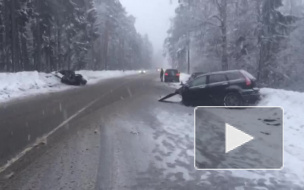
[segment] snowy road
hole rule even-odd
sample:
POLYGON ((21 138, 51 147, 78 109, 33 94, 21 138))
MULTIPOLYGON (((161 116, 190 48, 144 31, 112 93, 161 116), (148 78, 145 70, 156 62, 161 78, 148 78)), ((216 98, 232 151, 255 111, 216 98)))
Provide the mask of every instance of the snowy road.
POLYGON ((0 189, 16 190, 73 189, 79 190, 104 189, 122 190, 127 189, 215 189, 219 190, 266 189, 303 189, 303 184, 298 184, 288 181, 295 176, 277 172, 282 177, 278 180, 272 179, 268 181, 264 179, 272 173, 248 173, 235 171, 198 171, 194 170, 193 145, 194 138, 193 123, 193 108, 180 105, 178 98, 173 98, 171 102, 163 103, 156 102, 158 98, 172 91, 167 85, 158 82, 158 74, 149 74, 108 80, 92 86, 54 94, 40 96, 36 98, 10 104, 0 109, 1 115, 0 124, 1 128, 0 139, 0 151, 21 150, 23 145, 30 141, 35 142, 35 137, 45 133, 45 128, 49 131, 59 128, 46 140, 41 140, 39 146, 34 146, 28 154, 6 170, 0 177, 0 189), (247 176, 252 174, 252 178, 247 176))

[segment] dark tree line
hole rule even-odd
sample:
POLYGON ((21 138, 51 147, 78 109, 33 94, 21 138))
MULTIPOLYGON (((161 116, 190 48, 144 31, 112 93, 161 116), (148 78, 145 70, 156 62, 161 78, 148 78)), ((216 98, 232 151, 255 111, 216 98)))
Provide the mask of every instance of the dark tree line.
POLYGON ((6 71, 11 72, 35 70, 47 72, 60 69, 134 69, 144 63, 146 67, 152 62, 148 59, 152 52, 150 41, 137 33, 134 27, 135 20, 132 16, 128 16, 119 1, 113 0, 8 0, 0 0, 0 71, 6 71))
POLYGON ((133 16, 127 14, 124 8, 118 0, 96 0, 97 20, 96 24, 98 28, 99 33, 101 34, 95 44, 96 48, 95 55, 97 52, 95 63, 95 69, 130 69, 149 68, 152 63, 152 58, 153 50, 151 42, 149 40, 147 35, 143 36, 137 33, 134 25, 136 20, 133 16))
POLYGON ((286 0, 183 0, 179 0, 179 5, 176 11, 176 15, 172 21, 172 25, 168 33, 168 37, 165 42, 165 46, 174 66, 186 71, 187 59, 187 47, 190 40, 191 64, 192 72, 199 71, 209 71, 233 69, 246 69, 255 75, 261 83, 278 87, 295 81, 300 72, 299 68, 304 72, 304 65, 300 62, 297 63, 294 59, 296 57, 300 58, 300 52, 292 51, 290 49, 300 45, 294 42, 296 37, 301 41, 303 38, 298 35, 302 28, 302 14, 296 14, 295 8, 299 8, 304 6, 301 0, 296 0, 292 2, 286 0), (288 3, 292 3, 288 8, 288 3))

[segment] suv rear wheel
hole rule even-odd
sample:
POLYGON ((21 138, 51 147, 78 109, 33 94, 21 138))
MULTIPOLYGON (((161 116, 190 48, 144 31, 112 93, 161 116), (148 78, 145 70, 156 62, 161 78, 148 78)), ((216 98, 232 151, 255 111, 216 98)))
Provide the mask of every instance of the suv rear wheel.
POLYGON ((227 94, 226 94, 224 98, 224 106, 241 106, 243 105, 243 101, 241 96, 237 93, 235 92, 231 92, 227 94))

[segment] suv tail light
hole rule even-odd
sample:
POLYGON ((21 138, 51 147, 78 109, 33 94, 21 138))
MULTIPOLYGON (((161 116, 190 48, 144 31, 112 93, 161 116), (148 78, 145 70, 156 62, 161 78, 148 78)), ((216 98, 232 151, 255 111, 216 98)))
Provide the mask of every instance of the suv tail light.
POLYGON ((180 76, 180 73, 177 73, 176 76, 180 76))
POLYGON ((243 70, 239 71, 242 73, 245 78, 246 83, 246 87, 247 86, 251 88, 254 88, 256 85, 256 78, 249 73, 243 70))
POLYGON ((251 80, 250 79, 246 77, 245 79, 246 81, 246 85, 249 86, 252 84, 251 80))
POLYGON ((246 86, 251 86, 252 84, 252 82, 249 77, 247 77, 245 73, 241 72, 242 74, 245 78, 246 86))
POLYGON ((168 76, 168 73, 165 73, 165 76, 168 76))
POLYGON ((246 86, 251 86, 252 84, 252 82, 249 77, 247 77, 243 72, 242 74, 245 78, 246 86))

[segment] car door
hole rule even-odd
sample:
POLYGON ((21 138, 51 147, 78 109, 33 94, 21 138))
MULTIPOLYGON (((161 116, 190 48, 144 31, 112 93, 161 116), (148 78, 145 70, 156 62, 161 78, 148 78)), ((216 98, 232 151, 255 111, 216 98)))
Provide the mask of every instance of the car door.
POLYGON ((207 88, 207 77, 205 76, 201 76, 191 81, 189 85, 189 89, 186 95, 188 100, 190 100, 192 102, 201 102, 205 100, 207 96, 207 92, 206 94, 207 88))
POLYGON ((212 101, 216 104, 221 104, 225 95, 226 89, 229 85, 229 83, 227 79, 225 74, 212 74, 214 75, 210 75, 208 81, 208 95, 212 101))

